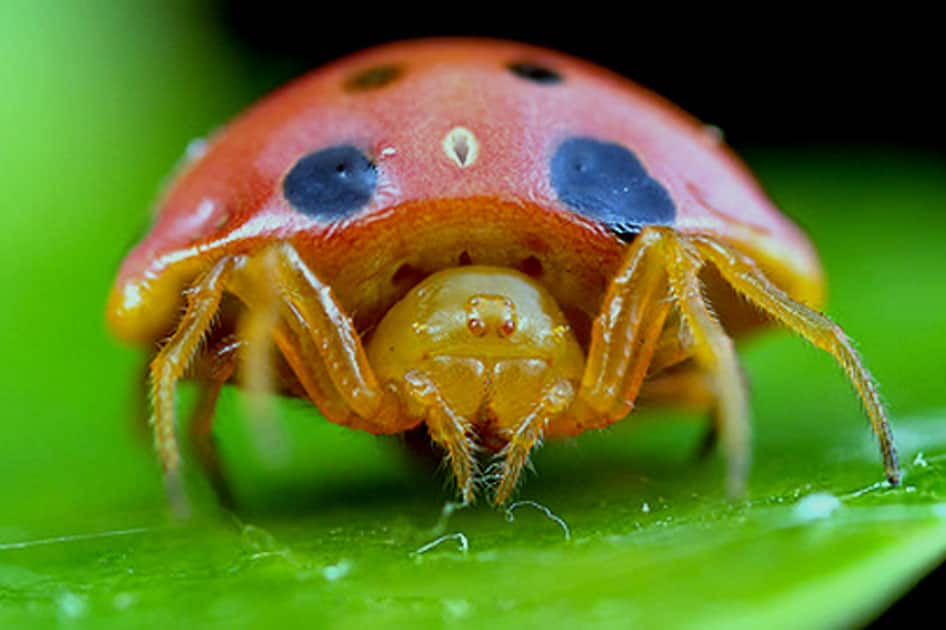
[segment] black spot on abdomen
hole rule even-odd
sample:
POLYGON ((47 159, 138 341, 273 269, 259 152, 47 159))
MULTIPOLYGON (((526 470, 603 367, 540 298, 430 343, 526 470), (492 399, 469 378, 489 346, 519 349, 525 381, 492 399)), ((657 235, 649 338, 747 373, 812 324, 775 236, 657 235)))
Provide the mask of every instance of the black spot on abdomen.
POLYGON ((346 92, 357 92, 373 90, 383 87, 397 80, 402 75, 403 70, 400 66, 391 64, 385 64, 366 68, 348 76, 344 81, 343 88, 346 92))
POLYGON ((587 137, 572 137, 562 142, 556 149, 550 161, 550 177, 552 185, 561 201, 588 218, 601 222, 623 240, 630 241, 645 225, 672 225, 676 216, 676 208, 669 194, 662 184, 650 176, 632 151, 621 145, 587 137))
POLYGON ((283 181, 284 196, 296 210, 325 222, 344 218, 354 213, 370 201, 377 183, 377 172, 374 165, 365 154, 352 145, 339 145, 311 153, 301 158, 292 168, 283 181))
POLYGON ((512 73, 518 77, 537 84, 554 84, 559 83, 563 80, 561 75, 553 69, 539 64, 526 61, 509 63, 507 67, 512 73))

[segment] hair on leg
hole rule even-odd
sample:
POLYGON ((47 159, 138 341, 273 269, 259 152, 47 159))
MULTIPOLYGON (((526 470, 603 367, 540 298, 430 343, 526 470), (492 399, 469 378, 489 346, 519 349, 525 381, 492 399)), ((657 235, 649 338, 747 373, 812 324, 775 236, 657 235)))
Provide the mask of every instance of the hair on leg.
POLYGON ((500 481, 494 496, 494 503, 499 506, 506 502, 512 493, 528 460, 530 452, 541 440, 544 430, 553 419, 569 407, 574 399, 575 389, 567 379, 558 379, 545 390, 531 412, 522 421, 501 452, 502 460, 502 471, 500 481))
MULTIPOLYGON (((286 446, 277 418, 275 392, 275 371, 274 332, 280 320, 280 306, 276 292, 271 284, 263 283, 256 287, 256 302, 250 307, 245 309, 238 320, 238 336, 241 341, 241 378, 246 397, 246 405, 251 433, 255 436, 254 443, 260 456, 269 463, 287 458, 286 446)), ((268 249, 255 259, 254 263, 260 265, 265 276, 273 276, 276 260, 272 250, 268 249)))
POLYGON ((152 418, 156 445, 165 476, 165 481, 172 505, 178 513, 185 514, 189 508, 180 477, 181 458, 175 430, 175 396, 177 383, 190 366, 204 336, 210 327, 217 312, 226 282, 234 267, 234 257, 224 257, 203 274, 188 292, 186 310, 173 335, 157 354, 151 365, 153 413, 152 418))
POLYGON ((901 477, 898 459, 887 415, 871 376, 842 329, 827 317, 795 301, 771 282, 750 258, 710 237, 694 236, 689 239, 698 250, 703 258, 715 266, 730 285, 738 292, 782 324, 802 336, 815 346, 830 353, 840 365, 856 389, 880 444, 887 480, 894 485, 899 484, 901 477))
POLYGON ((480 477, 476 457, 476 447, 472 423, 450 407, 441 394, 437 386, 429 376, 417 370, 411 370, 405 374, 405 384, 408 395, 424 409, 424 416, 430 437, 445 450, 456 482, 458 491, 464 503, 473 503, 476 497, 476 481, 480 477))
POLYGON ((218 450, 212 434, 216 407, 220 392, 223 386, 232 376, 240 343, 234 335, 227 335, 206 351, 195 366, 196 377, 198 381, 198 396, 190 414, 188 429, 190 445, 221 504, 228 508, 235 505, 232 493, 222 468, 218 450))
POLYGON ((692 335, 694 356, 698 364, 710 377, 718 403, 719 437, 727 460, 727 491, 732 496, 738 496, 743 492, 749 464, 750 427, 746 386, 740 368, 733 341, 726 333, 704 299, 699 274, 702 263, 695 251, 676 232, 668 231, 668 238, 664 241, 670 285, 681 313, 692 335))
POLYGON ((645 228, 626 251, 622 265, 609 286, 598 317, 594 320, 585 370, 577 396, 576 413, 580 425, 576 429, 599 428, 620 420, 631 411, 661 336, 671 306, 665 268, 657 249, 664 235, 654 228, 645 228))

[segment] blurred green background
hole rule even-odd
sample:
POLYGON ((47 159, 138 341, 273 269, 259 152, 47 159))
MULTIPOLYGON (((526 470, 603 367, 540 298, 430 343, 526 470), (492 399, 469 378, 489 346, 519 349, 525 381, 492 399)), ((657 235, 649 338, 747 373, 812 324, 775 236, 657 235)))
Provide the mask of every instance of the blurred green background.
POLYGON ((5 291, 0 326, 0 626, 83 624, 93 627, 130 627, 169 623, 251 626, 304 621, 317 625, 582 622, 588 625, 829 626, 866 623, 940 561, 946 545, 946 334, 946 254, 946 159, 930 152, 877 146, 739 147, 781 206, 807 228, 821 251, 830 280, 829 311, 857 341, 889 402, 907 476, 904 489, 884 489, 878 455, 854 395, 830 359, 785 333, 768 334, 742 349, 753 388, 755 466, 748 498, 731 504, 723 497, 720 461, 692 461, 699 426, 657 415, 543 449, 521 496, 547 505, 571 526, 572 540, 538 512, 523 506, 513 522, 486 506, 462 511, 434 531, 445 498, 442 479, 417 466, 396 443, 331 426, 298 402, 279 407, 290 447, 288 462, 262 462, 251 441, 237 392, 227 391, 220 406, 219 437, 243 507, 238 516, 217 513, 209 504, 189 523, 174 523, 166 514, 156 461, 134 415, 134 393, 143 357, 111 340, 102 323, 105 299, 121 257, 148 226, 150 204, 184 147, 242 109, 275 82, 237 48, 202 4, 6 2, 0 7, 0 183, 0 276, 5 291), (471 550, 461 554, 453 541, 420 556, 410 554, 442 533, 464 532, 471 550), (803 498, 819 491, 836 498, 838 508, 811 515, 803 498))

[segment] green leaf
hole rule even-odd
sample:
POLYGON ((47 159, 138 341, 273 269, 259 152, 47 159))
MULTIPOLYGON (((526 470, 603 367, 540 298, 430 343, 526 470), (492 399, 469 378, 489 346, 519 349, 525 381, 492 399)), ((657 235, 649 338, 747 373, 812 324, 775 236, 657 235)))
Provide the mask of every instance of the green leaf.
POLYGON ((221 512, 205 501, 191 522, 168 519, 154 457, 132 410, 139 359, 110 340, 101 324, 104 301, 117 263, 147 215, 157 184, 186 143, 242 108, 258 90, 240 79, 240 62, 198 14, 101 6, 96 10, 62 7, 8 3, 0 15, 0 80, 22 88, 0 101, 2 134, 14 160, 5 160, 0 234, 0 274, 7 299, 0 313, 0 403, 0 477, 6 480, 0 511, 0 626, 151 627, 321 625, 554 625, 670 627, 830 627, 858 625, 877 615, 942 558, 946 544, 946 401, 943 396, 944 316, 942 237, 946 224, 946 163, 925 155, 827 150, 751 154, 749 159, 777 200, 809 230, 822 253, 831 283, 830 312, 856 340, 890 403, 906 476, 900 489, 883 485, 880 458, 855 397, 831 359, 784 332, 765 335, 741 347, 753 388, 754 465, 746 498, 732 503, 724 497, 721 461, 694 459, 702 419, 679 414, 649 413, 540 451, 511 516, 483 505, 440 516, 450 494, 441 474, 424 468, 394 439, 375 438, 326 423, 309 406, 287 400, 278 407, 286 450, 280 463, 261 456, 237 392, 228 390, 221 401, 217 433, 242 506, 238 517, 221 512))

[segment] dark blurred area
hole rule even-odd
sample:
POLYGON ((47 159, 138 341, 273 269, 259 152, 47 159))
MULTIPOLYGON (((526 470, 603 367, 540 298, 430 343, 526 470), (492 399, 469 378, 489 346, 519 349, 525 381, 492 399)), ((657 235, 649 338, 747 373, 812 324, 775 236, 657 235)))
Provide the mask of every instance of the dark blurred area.
POLYGON ((719 126, 733 145, 830 143, 889 144, 940 149, 946 147, 941 78, 944 57, 940 35, 932 31, 940 21, 917 13, 887 8, 883 14, 832 15, 822 6, 816 11, 794 6, 756 8, 730 15, 715 11, 702 15, 679 6, 665 12, 628 4, 623 16, 599 4, 561 9, 508 4, 501 11, 478 5, 446 5, 412 13, 366 6, 338 7, 340 13, 330 19, 321 4, 277 0, 265 3, 217 0, 217 16, 244 50, 249 64, 263 64, 273 87, 294 75, 351 52, 390 41, 427 36, 485 36, 518 40, 557 49, 595 62, 623 74, 669 98, 704 121, 719 126))

